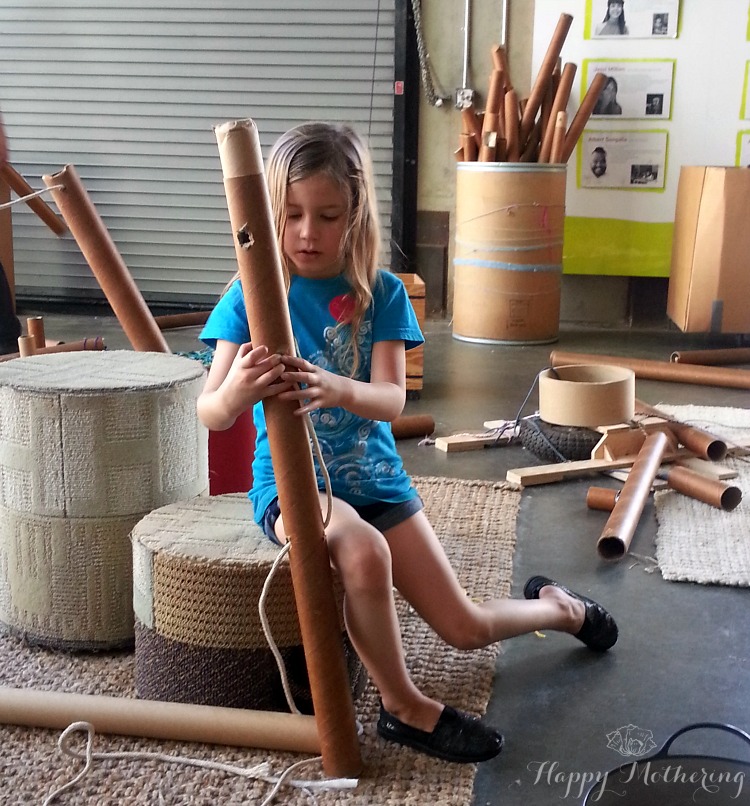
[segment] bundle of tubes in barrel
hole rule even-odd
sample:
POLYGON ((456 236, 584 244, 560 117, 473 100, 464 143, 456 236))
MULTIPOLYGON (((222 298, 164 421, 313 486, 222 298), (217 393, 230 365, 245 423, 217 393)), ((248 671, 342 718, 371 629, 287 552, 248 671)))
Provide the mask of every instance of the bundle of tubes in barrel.
POLYGON ((606 80, 605 74, 597 73, 585 93, 568 126, 567 109, 577 68, 573 63, 562 64, 560 55, 573 19, 570 14, 561 14, 528 97, 520 100, 512 84, 505 51, 502 46, 495 45, 491 51, 493 67, 490 76, 485 110, 479 113, 471 102, 461 109, 462 130, 459 147, 454 154, 459 161, 567 163, 589 119, 606 80))

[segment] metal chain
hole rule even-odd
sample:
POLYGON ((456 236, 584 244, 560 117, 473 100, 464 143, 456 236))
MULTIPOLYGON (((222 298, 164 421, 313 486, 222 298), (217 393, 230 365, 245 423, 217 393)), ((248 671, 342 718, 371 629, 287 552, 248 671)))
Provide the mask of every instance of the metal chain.
POLYGON ((432 106, 439 107, 451 99, 450 95, 440 94, 436 91, 430 64, 430 58, 427 52, 424 38, 421 13, 421 5, 420 0, 411 0, 417 43, 417 48, 422 82, 427 100, 432 106))

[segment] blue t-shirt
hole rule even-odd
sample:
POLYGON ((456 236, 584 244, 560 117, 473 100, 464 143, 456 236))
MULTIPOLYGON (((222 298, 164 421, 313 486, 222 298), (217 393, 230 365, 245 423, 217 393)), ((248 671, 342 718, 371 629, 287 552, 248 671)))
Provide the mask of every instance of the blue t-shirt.
MULTIPOLYGON (((355 505, 364 505, 380 501, 397 503, 411 499, 417 494, 399 456, 389 423, 362 418, 338 407, 315 410, 311 417, 331 483, 333 495, 355 505)), ((290 317, 299 355, 311 363, 337 374, 349 376, 353 360, 351 350, 346 350, 347 328, 336 330, 336 324, 351 308, 350 285, 343 275, 328 279, 314 279, 292 276, 289 294, 290 317)), ((358 333, 359 363, 355 378, 362 381, 370 381, 372 345, 377 341, 402 340, 408 350, 423 344, 423 337, 403 282, 391 272, 379 271, 373 292, 373 299, 358 333)), ((241 285, 237 280, 222 297, 206 322, 200 338, 212 348, 218 339, 240 344, 251 341, 241 285)), ((257 522, 261 522, 265 510, 277 494, 262 403, 254 406, 254 422, 257 434, 253 466, 253 486, 249 493, 257 522)), ((315 465, 319 489, 324 490, 324 481, 315 457, 315 465)))

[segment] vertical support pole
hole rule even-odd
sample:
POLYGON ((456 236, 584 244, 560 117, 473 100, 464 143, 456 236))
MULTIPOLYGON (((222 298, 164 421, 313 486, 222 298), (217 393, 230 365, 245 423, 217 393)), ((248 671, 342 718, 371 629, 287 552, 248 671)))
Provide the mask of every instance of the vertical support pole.
MULTIPOLYGON (((271 397, 263 401, 274 472, 278 488, 280 508, 291 545, 290 565, 325 773, 336 777, 358 775, 362 766, 355 721, 355 715, 345 661, 311 448, 304 419, 294 414, 298 404, 271 397)), ((279 251, 265 176, 256 123, 249 119, 225 123, 215 127, 237 259, 250 330, 255 345, 265 344, 271 352, 294 354, 294 342, 279 251)))

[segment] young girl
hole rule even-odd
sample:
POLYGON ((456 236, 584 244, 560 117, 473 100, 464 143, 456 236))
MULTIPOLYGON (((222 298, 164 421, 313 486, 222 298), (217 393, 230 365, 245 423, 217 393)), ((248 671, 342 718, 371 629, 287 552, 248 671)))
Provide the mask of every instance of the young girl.
MULTIPOLYGON (((502 749, 503 736, 480 720, 429 698, 416 687, 407 671, 393 595, 394 586, 443 639, 457 648, 472 649, 533 630, 554 629, 574 634, 594 650, 607 650, 617 639, 617 626, 603 607, 542 576, 531 578, 524 589, 525 600, 492 600, 477 605, 464 593, 426 516, 419 495, 402 465, 389 424, 405 405, 405 350, 419 345, 423 339, 402 282, 395 275, 377 269, 380 239, 369 156, 355 132, 347 126, 308 122, 284 134, 270 153, 266 174, 288 283, 290 314, 300 357, 271 354, 265 345, 251 343, 240 282, 235 280, 217 304, 200 337, 216 349, 207 381, 198 403, 199 416, 209 429, 228 429, 242 412, 253 406, 257 434, 251 495, 255 517, 270 539, 282 544, 288 539, 279 507, 261 401, 272 395, 299 402, 298 415, 311 417, 329 476, 334 501, 326 536, 332 564, 343 582, 345 619, 350 638, 381 696, 381 712, 377 727, 380 736, 454 762, 477 762, 495 757, 502 749)), ((324 480, 316 461, 322 508, 327 508, 324 480)))

